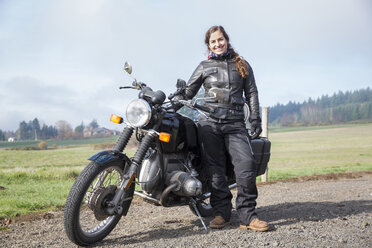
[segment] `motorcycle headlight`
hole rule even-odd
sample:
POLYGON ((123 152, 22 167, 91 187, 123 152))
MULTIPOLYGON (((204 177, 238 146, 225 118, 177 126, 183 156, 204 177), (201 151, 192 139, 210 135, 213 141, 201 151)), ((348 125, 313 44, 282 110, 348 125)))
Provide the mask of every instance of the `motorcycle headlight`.
POLYGON ((138 99, 131 101, 127 107, 126 112, 126 119, 132 126, 137 127, 142 127, 148 124, 151 118, 151 108, 150 106, 145 100, 141 99, 138 99))

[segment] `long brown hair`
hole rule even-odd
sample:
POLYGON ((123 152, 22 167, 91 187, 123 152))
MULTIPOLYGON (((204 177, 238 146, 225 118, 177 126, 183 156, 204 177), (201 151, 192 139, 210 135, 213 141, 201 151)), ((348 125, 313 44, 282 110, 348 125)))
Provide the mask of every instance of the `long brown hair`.
POLYGON ((233 49, 229 41, 229 37, 228 35, 222 26, 211 26, 213 27, 209 28, 205 35, 205 43, 209 50, 209 42, 211 34, 217 31, 220 31, 228 42, 228 47, 227 47, 231 54, 236 66, 238 72, 243 78, 247 77, 249 73, 248 66, 247 62, 233 49))

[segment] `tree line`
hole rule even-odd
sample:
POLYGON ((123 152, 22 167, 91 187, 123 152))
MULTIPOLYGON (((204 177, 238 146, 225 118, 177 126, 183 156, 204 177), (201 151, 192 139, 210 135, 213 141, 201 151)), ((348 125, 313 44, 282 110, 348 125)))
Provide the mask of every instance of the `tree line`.
POLYGON ((361 120, 367 120, 372 119, 372 91, 368 86, 366 89, 362 89, 351 92, 350 91, 334 93, 332 96, 324 95, 314 100, 310 98, 302 103, 298 103, 290 101, 288 104, 277 104, 274 106, 269 108, 269 120, 270 124, 283 126, 304 125, 331 124, 338 123, 361 120))
POLYGON ((18 128, 15 132, 11 131, 4 131, 0 129, 0 141, 8 140, 8 138, 14 138, 18 140, 36 140, 59 139, 79 139, 84 137, 84 131, 92 132, 95 129, 99 127, 98 123, 95 119, 91 121, 87 126, 83 122, 77 126, 73 129, 72 127, 67 121, 63 120, 58 121, 55 125, 48 125, 44 124, 41 126, 38 118, 34 118, 34 119, 27 122, 25 121, 20 122, 18 128))

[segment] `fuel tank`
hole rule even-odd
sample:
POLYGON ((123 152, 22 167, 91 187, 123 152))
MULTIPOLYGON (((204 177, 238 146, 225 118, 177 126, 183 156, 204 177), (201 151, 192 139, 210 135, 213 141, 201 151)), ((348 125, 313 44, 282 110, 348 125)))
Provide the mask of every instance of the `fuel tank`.
POLYGON ((172 153, 185 151, 190 150, 196 151, 198 148, 198 144, 197 127, 195 123, 189 118, 181 115, 177 113, 166 113, 163 118, 162 123, 160 129, 161 132, 165 132, 171 134, 170 142, 166 143, 161 141, 161 145, 163 153, 172 153))

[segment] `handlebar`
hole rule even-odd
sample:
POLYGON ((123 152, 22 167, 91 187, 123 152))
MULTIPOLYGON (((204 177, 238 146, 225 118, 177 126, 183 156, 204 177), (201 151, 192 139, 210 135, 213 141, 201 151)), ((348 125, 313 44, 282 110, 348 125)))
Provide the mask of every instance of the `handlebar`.
POLYGON ((215 112, 210 108, 199 104, 197 104, 196 101, 193 105, 194 107, 206 112, 211 113, 215 112))
POLYGON ((162 104, 164 101, 166 97, 163 91, 159 90, 154 92, 153 90, 144 83, 135 81, 131 84, 134 86, 122 86, 118 88, 121 89, 135 89, 140 90, 139 97, 139 98, 143 98, 147 100, 151 103, 156 104, 162 104))
POLYGON ((122 86, 118 88, 121 89, 133 89, 142 90, 146 87, 148 86, 146 84, 141 82, 137 82, 137 80, 135 80, 134 82, 133 80, 132 86, 122 86))
POLYGON ((189 100, 180 100, 176 101, 178 102, 185 106, 189 107, 193 109, 199 110, 209 113, 209 114, 214 112, 213 109, 210 108, 199 104, 195 101, 189 100))

